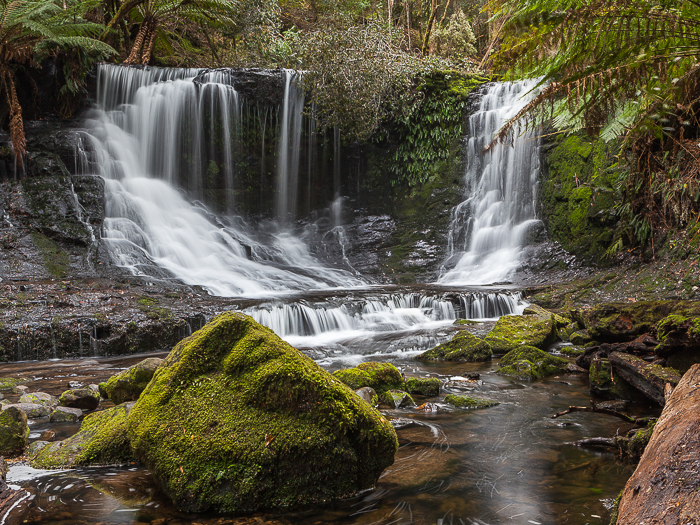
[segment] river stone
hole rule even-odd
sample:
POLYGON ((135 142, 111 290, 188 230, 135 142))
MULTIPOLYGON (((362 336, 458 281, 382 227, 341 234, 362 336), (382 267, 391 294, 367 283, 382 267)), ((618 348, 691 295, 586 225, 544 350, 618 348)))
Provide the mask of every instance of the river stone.
POLYGON ((485 408, 498 405, 499 402, 477 398, 451 394, 447 394, 444 399, 444 402, 453 406, 460 408, 476 409, 477 408, 485 408))
POLYGON ((196 512, 238 513, 324 502, 347 497, 374 486, 383 470, 393 463, 398 444, 394 429, 385 418, 312 360, 282 340, 270 330, 239 312, 225 312, 177 345, 164 361, 135 405, 128 419, 128 433, 135 456, 149 468, 163 490, 181 510, 196 512))
POLYGON ((5 392, 14 393, 18 392, 17 387, 22 383, 28 381, 22 379, 10 377, 0 377, 0 392, 5 392))
POLYGON ((39 404, 44 405, 50 408, 57 406, 60 402, 55 397, 49 394, 41 392, 36 392, 34 393, 24 394, 19 398, 19 403, 24 403, 39 404))
POLYGON ((21 455, 28 444, 29 430, 26 414, 13 405, 0 412, 0 456, 9 457, 13 457, 21 455))
MULTIPOLYGON (((523 346, 532 346, 543 350, 557 340, 557 316, 535 305, 531 305, 520 315, 510 315, 501 317, 491 331, 484 339, 490 346, 494 354, 501 355, 523 346)), ((567 321, 562 320, 558 323, 567 321)))
POLYGON ((625 486, 618 508, 617 525, 700 523, 700 365, 694 365, 682 378, 667 402, 657 423, 636 470, 625 486))
POLYGON ((35 454, 31 459, 30 463, 33 467, 44 469, 117 464, 125 463, 132 460, 132 456, 126 432, 126 420, 134 403, 126 403, 115 407, 90 414, 85 417, 77 433, 63 441, 51 442, 37 450, 31 449, 35 454))
POLYGON ((486 361, 491 359, 493 353, 489 344, 483 340, 466 331, 461 331, 453 336, 452 340, 441 344, 417 356, 416 359, 423 360, 469 361, 467 362, 486 361))
POLYGON ((393 365, 389 363, 373 362, 366 362, 358 365, 357 367, 335 371, 332 375, 354 390, 364 387, 372 387, 381 397, 387 390, 404 388, 404 380, 399 370, 393 365))
POLYGON ((414 401, 411 396, 407 393, 403 391, 399 390, 390 390, 385 392, 383 396, 383 402, 389 405, 393 408, 405 408, 412 407, 416 406, 414 401))
POLYGON ((376 392, 373 388, 369 387, 362 387, 354 392, 359 395, 363 400, 372 406, 376 406, 378 403, 378 397, 376 392))
POLYGON ((32 403, 14 403, 16 404, 3 405, 2 410, 5 411, 11 407, 15 407, 24 412, 28 419, 36 419, 49 416, 52 409, 44 405, 32 403))
POLYGON ((81 409, 59 406, 54 409, 51 413, 49 417, 51 422, 77 422, 81 418, 83 414, 81 409))
POLYGON ((98 407, 100 399, 100 395, 91 388, 85 387, 86 388, 71 389, 62 393, 59 399, 61 406, 66 407, 79 409, 92 410, 96 409, 98 407))
POLYGON ((440 387, 440 380, 436 378, 416 378, 412 377, 406 379, 406 389, 409 394, 416 394, 426 396, 435 396, 439 395, 440 387))
POLYGON ((498 374, 522 380, 536 380, 559 372, 566 369, 568 363, 565 359, 552 355, 537 348, 529 346, 521 346, 509 352, 499 360, 499 364, 502 368, 497 371, 498 374))
POLYGON ((105 383, 100 383, 100 389, 106 398, 110 399, 117 405, 127 401, 137 400, 146 387, 152 378, 156 370, 163 360, 159 358, 148 358, 113 376, 105 383))

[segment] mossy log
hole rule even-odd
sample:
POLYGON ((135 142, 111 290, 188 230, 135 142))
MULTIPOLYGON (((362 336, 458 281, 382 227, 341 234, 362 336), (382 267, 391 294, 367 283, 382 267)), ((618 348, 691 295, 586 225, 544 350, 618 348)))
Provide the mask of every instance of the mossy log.
POLYGON ((674 369, 653 364, 648 363, 637 357, 627 354, 613 352, 609 357, 610 362, 619 376, 636 389, 652 400, 663 406, 665 405, 665 385, 668 383, 675 387, 681 379, 680 374, 674 369))

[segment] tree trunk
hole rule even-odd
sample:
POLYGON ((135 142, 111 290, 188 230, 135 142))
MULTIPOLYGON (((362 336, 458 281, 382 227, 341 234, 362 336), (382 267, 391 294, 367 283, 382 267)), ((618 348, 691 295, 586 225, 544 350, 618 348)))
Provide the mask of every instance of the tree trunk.
POLYGON ((437 0, 432 0, 431 12, 426 29, 421 52, 424 56, 429 53, 429 45, 431 30, 437 14, 438 9, 437 0))
POLYGON ((144 46, 145 40, 149 33, 150 20, 147 17, 142 23, 131 50, 130 54, 125 61, 124 64, 129 65, 137 64, 141 61, 142 53, 141 51, 144 46))
POLYGON ((142 54, 142 58, 141 63, 145 66, 149 64, 154 46, 157 32, 157 24, 153 23, 149 30, 149 34, 147 38, 144 42, 144 51, 142 54))

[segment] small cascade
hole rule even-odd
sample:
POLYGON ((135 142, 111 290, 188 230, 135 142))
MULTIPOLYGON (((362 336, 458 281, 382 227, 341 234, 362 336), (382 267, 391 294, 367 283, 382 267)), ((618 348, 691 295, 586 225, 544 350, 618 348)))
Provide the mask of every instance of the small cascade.
POLYGON ((265 304, 244 310, 247 314, 293 344, 308 346, 375 334, 432 329, 441 324, 448 325, 458 318, 479 319, 493 319, 504 315, 521 313, 526 306, 519 294, 471 292, 445 296, 414 293, 385 295, 364 299, 346 299, 313 304, 304 302, 265 304))
POLYGON ((489 284, 506 280, 518 266, 528 236, 540 223, 536 216, 536 188, 540 167, 539 153, 541 140, 534 134, 515 125, 510 144, 497 144, 487 152, 483 152, 503 124, 516 115, 536 94, 531 91, 537 86, 537 79, 518 82, 492 84, 482 96, 479 109, 469 117, 469 134, 466 145, 466 156, 468 163, 465 173, 465 183, 468 198, 453 209, 448 237, 451 257, 460 257, 456 266, 441 277, 438 282, 446 284, 470 285, 489 284))
MULTIPOLYGON (((204 286, 211 294, 227 296, 262 296, 293 290, 314 290, 338 287, 356 287, 365 283, 347 271, 327 267, 314 257, 302 241, 287 231, 259 231, 233 215, 237 135, 241 132, 242 104, 227 71, 147 69, 102 65, 99 70, 98 98, 102 106, 91 120, 78 148, 82 173, 100 175, 106 179, 106 219, 104 225, 104 238, 114 262, 134 274, 163 278, 176 278, 188 284, 204 286), (201 203, 188 201, 179 189, 184 189, 190 197, 201 199, 204 178, 217 180, 213 197, 228 214, 217 216, 201 203)), ((292 72, 287 72, 281 134, 279 183, 296 187, 303 99, 292 81, 292 72)), ((295 216, 296 193, 278 188, 278 217, 295 216)))

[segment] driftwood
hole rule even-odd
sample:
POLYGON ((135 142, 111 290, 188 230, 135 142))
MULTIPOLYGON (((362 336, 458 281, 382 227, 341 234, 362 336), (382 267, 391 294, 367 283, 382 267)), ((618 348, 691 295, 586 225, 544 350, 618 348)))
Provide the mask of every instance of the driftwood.
POLYGON ((618 448, 618 442, 617 438, 593 437, 595 438, 588 438, 576 441, 571 443, 571 445, 580 446, 588 446, 607 447, 618 448))
POLYGON ((639 358, 628 354, 614 352, 609 355, 609 360, 616 373, 624 380, 647 397, 662 406, 665 406, 665 387, 666 383, 670 383, 672 387, 676 386, 680 380, 680 376, 673 370, 656 365, 650 364, 639 358))
POLYGON ((636 424, 642 419, 645 419, 644 425, 648 422, 648 418, 638 418, 607 408, 598 407, 594 405, 590 407, 571 406, 567 409, 551 416, 552 420, 565 415, 576 412, 589 412, 600 413, 615 416, 629 423, 636 424))

